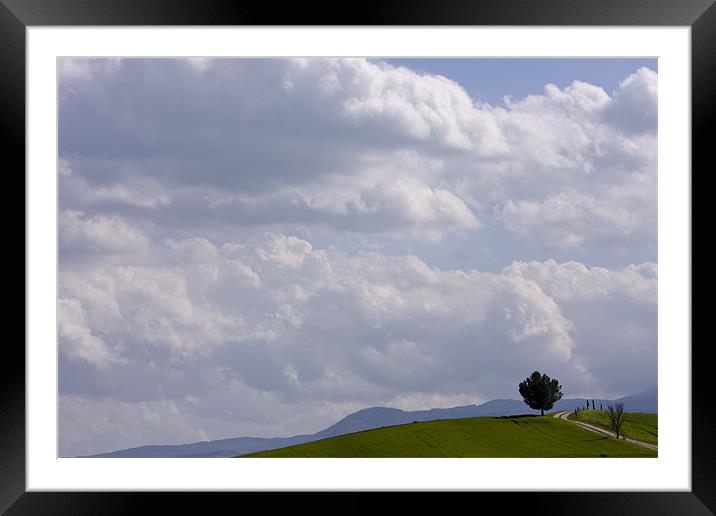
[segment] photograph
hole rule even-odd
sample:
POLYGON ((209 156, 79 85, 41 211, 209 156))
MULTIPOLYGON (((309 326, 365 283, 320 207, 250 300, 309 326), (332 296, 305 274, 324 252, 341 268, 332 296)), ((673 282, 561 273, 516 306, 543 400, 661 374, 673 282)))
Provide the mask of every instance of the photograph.
POLYGON ((3 379, 0 514, 155 514, 154 506, 195 513, 218 501, 244 502, 265 493, 298 493, 316 509, 309 494, 343 494, 342 510, 366 511, 362 496, 400 491, 423 508, 423 493, 455 493, 537 514, 712 514, 716 507, 706 348, 692 333, 692 171, 706 167, 714 109, 715 0, 606 0, 597 7, 556 0, 539 5, 515 1, 389 2, 354 10, 304 5, 283 10, 253 3, 0 0, 0 118, 8 171, 24 171, 25 346, 8 345, 3 379))
POLYGON ((257 458, 658 458, 659 329, 658 324, 658 57, 223 57, 57 57, 57 453, 59 458, 205 458, 246 460, 257 458))

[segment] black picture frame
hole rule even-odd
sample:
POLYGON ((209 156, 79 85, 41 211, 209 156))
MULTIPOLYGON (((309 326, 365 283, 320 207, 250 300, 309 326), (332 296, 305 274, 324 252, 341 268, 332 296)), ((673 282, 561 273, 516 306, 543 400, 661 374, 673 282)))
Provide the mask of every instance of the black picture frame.
MULTIPOLYGON (((3 144, 5 177, 20 177, 19 170, 25 170, 25 28, 31 26, 142 25, 426 25, 691 26, 692 62, 692 171, 699 167, 706 174, 708 149, 713 146, 708 129, 714 125, 716 78, 716 8, 713 0, 554 0, 539 2, 532 0, 451 0, 362 2, 353 9, 339 3, 324 4, 288 3, 279 7, 270 3, 222 2, 209 0, 0 0, 0 132, 3 144)), ((253 502, 254 493, 97 493, 25 492, 25 349, 19 340, 7 339, 3 347, 5 367, 0 378, 0 509, 8 514, 121 514, 149 512, 159 502, 166 511, 168 503, 186 511, 207 511, 207 497, 222 497, 221 501, 235 502, 235 496, 242 496, 242 503, 253 502)), ((711 399, 707 385, 710 375, 705 342, 692 344, 692 490, 688 492, 466 493, 468 503, 492 502, 508 506, 511 511, 522 509, 553 514, 711 514, 716 510, 715 453, 711 399)), ((369 508, 371 493, 351 494, 352 503, 336 502, 353 512, 369 508)), ((423 504, 422 493, 413 493, 411 501, 423 504)), ((6 217, 18 217, 5 203, 6 217)))

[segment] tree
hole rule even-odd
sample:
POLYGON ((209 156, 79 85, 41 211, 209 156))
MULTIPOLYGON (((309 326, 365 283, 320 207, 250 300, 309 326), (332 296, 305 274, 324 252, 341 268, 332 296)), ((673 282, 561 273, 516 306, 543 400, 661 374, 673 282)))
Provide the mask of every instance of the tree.
POLYGON ((623 403, 618 403, 614 406, 608 405, 607 409, 610 422, 610 426, 611 430, 615 432, 617 440, 622 434, 621 430, 624 420, 624 408, 623 403))
POLYGON ((563 394, 561 390, 562 387, 557 379, 552 379, 548 376, 535 370, 529 377, 519 384, 519 391, 523 398, 525 403, 531 408, 541 411, 541 415, 544 415, 544 411, 553 408, 554 403, 562 398, 563 394))

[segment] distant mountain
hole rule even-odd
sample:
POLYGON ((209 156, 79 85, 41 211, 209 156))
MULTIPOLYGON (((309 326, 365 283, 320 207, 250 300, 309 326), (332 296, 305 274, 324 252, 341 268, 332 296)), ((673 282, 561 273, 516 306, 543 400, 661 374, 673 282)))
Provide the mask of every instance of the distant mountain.
POLYGON ((248 453, 273 449, 315 440, 312 435, 300 435, 286 438, 266 438, 242 437, 175 445, 149 445, 89 456, 94 458, 111 457, 136 458, 198 458, 231 457, 248 453))
POLYGON ((625 411, 636 412, 641 412, 658 413, 658 393, 657 388, 653 388, 653 389, 637 394, 624 397, 616 401, 624 402, 625 411))
MULTIPOLYGON (((596 408, 602 405, 605 410, 609 404, 623 403, 625 411, 630 412, 658 413, 658 394, 657 387, 643 392, 614 400, 594 399, 596 408)), ((586 399, 567 399, 561 400, 555 404, 555 408, 551 412, 562 410, 573 410, 578 407, 584 407, 586 399)))
MULTIPOLYGON (((496 399, 477 405, 472 405, 416 411, 404 411, 399 409, 382 407, 374 407, 361 410, 348 415, 333 425, 316 433, 282 438, 268 438, 242 437, 200 442, 178 445, 152 445, 126 449, 90 456, 95 457, 166 458, 181 458, 198 457, 205 458, 238 456, 258 451, 270 450, 350 433, 388 426, 443 419, 453 419, 486 416, 504 416, 540 413, 531 409, 522 401, 513 399, 496 399)), ((615 400, 594 399, 596 407, 622 402, 626 411, 658 413, 658 401, 657 388, 615 400)), ((563 399, 556 403, 552 412, 575 409, 586 405, 586 399, 563 399)))

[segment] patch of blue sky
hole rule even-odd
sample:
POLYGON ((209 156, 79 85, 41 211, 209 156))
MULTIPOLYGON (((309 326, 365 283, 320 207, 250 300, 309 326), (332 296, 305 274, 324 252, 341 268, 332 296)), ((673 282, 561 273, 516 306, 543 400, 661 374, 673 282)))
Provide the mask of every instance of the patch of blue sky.
POLYGON ((611 96, 613 92, 626 77, 642 67, 646 67, 658 72, 658 59, 652 57, 632 58, 441 58, 397 58, 371 59, 375 61, 384 61, 395 66, 402 66, 417 72, 442 75, 460 84, 473 99, 486 102, 494 106, 503 105, 505 96, 510 96, 516 100, 531 94, 542 94, 546 85, 552 83, 563 89, 576 80, 600 86, 611 96))

